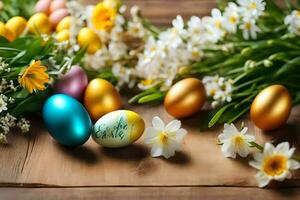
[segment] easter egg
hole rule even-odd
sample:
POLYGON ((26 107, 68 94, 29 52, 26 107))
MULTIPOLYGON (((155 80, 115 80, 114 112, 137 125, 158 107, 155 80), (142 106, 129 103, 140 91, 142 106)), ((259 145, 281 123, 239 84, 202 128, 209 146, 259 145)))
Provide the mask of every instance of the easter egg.
POLYGON ((71 70, 61 77, 59 79, 54 85, 54 92, 57 93, 61 93, 66 94, 80 100, 82 99, 84 92, 85 89, 88 84, 88 79, 86 74, 84 70, 79 66, 76 65, 71 68, 71 70))
POLYGON ((81 48, 87 48, 87 53, 92 54, 94 54, 97 50, 101 48, 102 44, 100 39, 96 33, 92 30, 88 28, 82 28, 79 32, 77 37, 78 43, 81 48))
POLYGON ((49 17, 50 23, 51 23, 53 27, 57 27, 55 26, 65 17, 69 14, 67 9, 65 8, 61 8, 59 9, 58 9, 51 13, 49 17))
POLYGON ((9 41, 10 41, 10 42, 14 40, 16 36, 14 32, 7 28, 4 23, 0 22, 0 35, 4 37, 9 41))
POLYGON ((66 0, 54 0, 51 2, 50 9, 50 13, 54 12, 56 10, 61 8, 65 8, 66 6, 66 0))
POLYGON ((38 13, 43 12, 41 13, 49 14, 50 4, 51 6, 51 0, 40 0, 36 3, 35 8, 35 12, 38 13))
POLYGON ((95 121, 97 120, 104 115, 110 112, 120 109, 122 106, 121 98, 120 95, 113 85, 109 82, 103 79, 97 78, 98 79, 93 79, 88 85, 85 91, 84 98, 84 104, 90 115, 95 121))
POLYGON ((56 41, 61 42, 68 41, 70 37, 70 31, 68 30, 63 30, 59 32, 58 32, 55 37, 56 41))
POLYGON ((165 98, 164 101, 164 106, 167 112, 171 115, 177 118, 189 117, 190 116, 201 110, 206 100, 206 94, 205 89, 202 83, 199 79, 193 78, 187 78, 180 81, 173 85, 167 93, 165 98))
POLYGON ((76 146, 84 144, 89 138, 92 131, 92 123, 90 118, 87 112, 80 102, 73 98, 69 96, 62 94, 56 94, 47 99, 44 105, 43 110, 43 117, 45 125, 48 131, 53 138, 59 143, 66 146, 76 146))
POLYGON ((276 129, 283 125, 287 121, 291 111, 292 107, 292 99, 288 91, 284 86, 280 85, 272 85, 262 90, 255 98, 251 105, 250 112, 251 119, 255 124, 255 125, 263 130, 267 131, 276 129))
POLYGON ((71 18, 72 20, 71 16, 67 16, 65 17, 58 23, 56 27, 56 31, 59 32, 66 29, 69 30, 71 25, 71 18))
POLYGON ((20 36, 18 35, 22 34, 26 27, 27 22, 25 18, 18 16, 16 16, 12 18, 7 21, 5 26, 13 32, 14 32, 16 36, 20 36))
POLYGON ((44 34, 50 34, 51 32, 51 24, 47 15, 43 13, 36 13, 29 19, 27 25, 31 33, 44 34))
POLYGON ((126 110, 120 110, 112 112, 105 115, 98 120, 95 124, 93 129, 92 138, 99 144, 105 147, 114 148, 123 147, 131 144, 141 137, 143 133, 145 128, 145 124, 142 118, 136 113, 132 111, 126 110))

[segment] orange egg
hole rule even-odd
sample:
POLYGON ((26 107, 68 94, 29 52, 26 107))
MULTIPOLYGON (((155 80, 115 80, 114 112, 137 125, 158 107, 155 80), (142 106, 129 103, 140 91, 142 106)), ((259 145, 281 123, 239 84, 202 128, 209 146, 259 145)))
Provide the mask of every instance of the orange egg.
POLYGON ((164 102, 164 106, 167 112, 171 115, 177 118, 189 117, 190 116, 201 110, 206 100, 206 94, 205 89, 202 83, 199 79, 193 78, 187 78, 178 82, 172 86, 166 95, 164 102))
POLYGON ((11 42, 12 41, 16 38, 16 37, 15 33, 6 27, 4 23, 0 22, 0 35, 4 37, 11 42))
POLYGON ((98 79, 93 79, 88 85, 85 91, 84 98, 84 104, 92 119, 97 120, 104 115, 110 112, 120 109, 122 106, 121 98, 119 93, 111 83, 103 79, 97 78, 98 79))
POLYGON ((51 13, 58 9, 62 8, 66 8, 66 0, 54 0, 51 2, 50 9, 50 13, 51 13))
POLYGON ((273 130, 283 125, 287 121, 291 111, 292 107, 292 99, 288 91, 284 86, 280 85, 273 85, 266 88, 259 93, 255 98, 251 106, 250 111, 251 120, 254 122, 256 126, 266 131, 273 130))

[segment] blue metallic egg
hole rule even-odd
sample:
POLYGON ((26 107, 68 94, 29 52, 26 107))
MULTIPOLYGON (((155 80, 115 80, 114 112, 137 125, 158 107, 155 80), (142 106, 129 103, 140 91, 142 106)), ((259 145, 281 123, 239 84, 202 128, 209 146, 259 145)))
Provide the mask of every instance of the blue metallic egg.
POLYGON ((72 97, 62 94, 56 94, 47 99, 44 105, 43 110, 43 117, 45 125, 48 131, 53 138, 58 142, 63 145, 68 146, 76 146, 84 144, 89 138, 92 131, 92 122, 88 113, 85 109, 82 104, 72 97))

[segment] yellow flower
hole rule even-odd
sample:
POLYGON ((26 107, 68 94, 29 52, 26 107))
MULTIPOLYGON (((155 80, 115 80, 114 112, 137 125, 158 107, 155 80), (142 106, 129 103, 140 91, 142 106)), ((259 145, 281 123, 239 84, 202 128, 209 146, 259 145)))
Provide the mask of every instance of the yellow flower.
POLYGON ((99 30, 103 30, 108 31, 113 27, 116 15, 116 11, 114 8, 106 6, 102 3, 100 3, 96 5, 92 12, 91 19, 92 22, 94 27, 99 30))
POLYGON ((19 78, 18 80, 20 84, 23 88, 25 88, 31 93, 34 91, 39 90, 41 91, 46 89, 45 84, 47 84, 49 81, 49 76, 46 71, 47 69, 46 67, 41 65, 41 61, 32 61, 30 65, 27 67, 19 78))

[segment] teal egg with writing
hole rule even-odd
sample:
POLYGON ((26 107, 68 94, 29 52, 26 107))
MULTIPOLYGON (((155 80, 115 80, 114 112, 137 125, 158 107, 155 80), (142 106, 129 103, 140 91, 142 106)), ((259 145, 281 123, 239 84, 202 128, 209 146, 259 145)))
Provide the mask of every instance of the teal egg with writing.
POLYGON ((140 138, 143 133, 145 128, 145 124, 143 119, 136 113, 132 111, 126 110, 118 110, 109 113, 100 118, 95 124, 93 129, 92 138, 99 144, 105 147, 112 148, 124 147, 131 144, 140 138))

